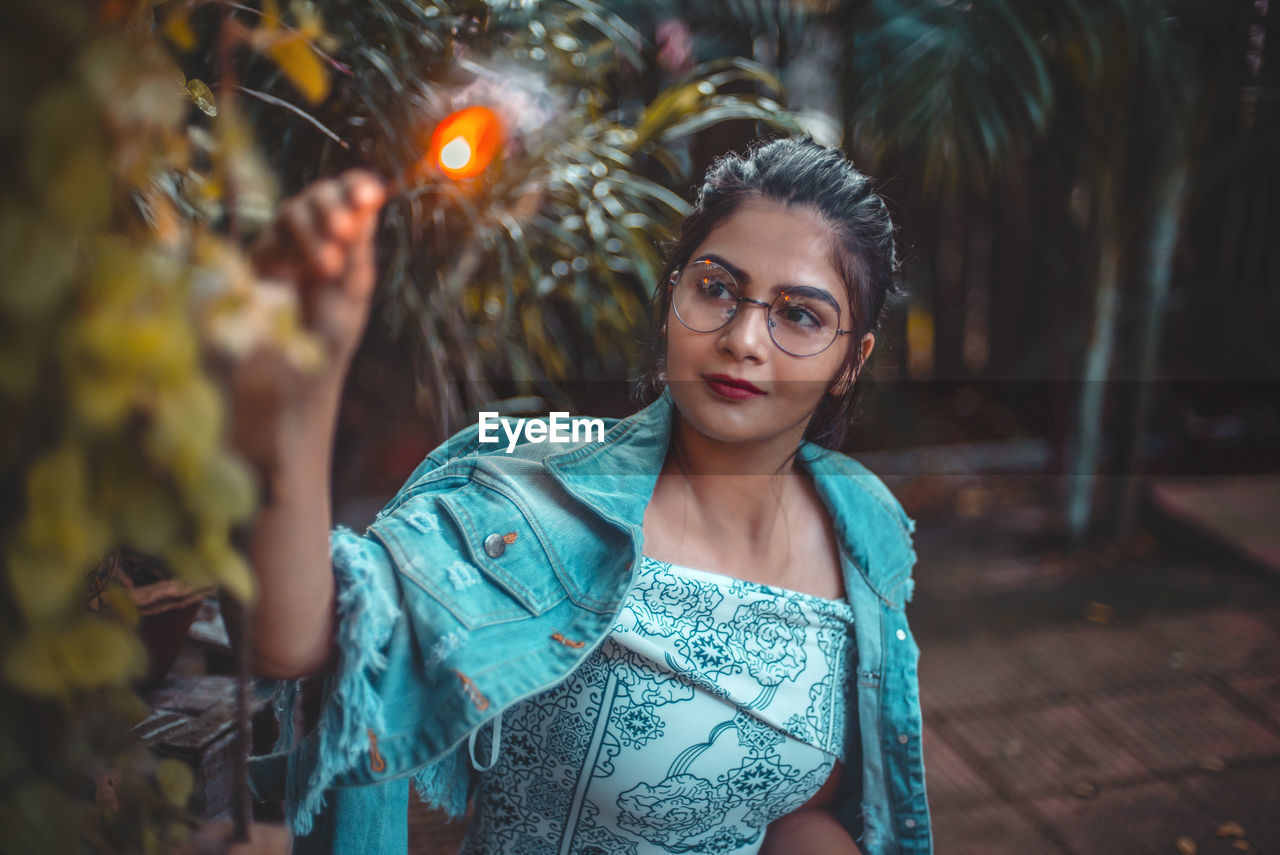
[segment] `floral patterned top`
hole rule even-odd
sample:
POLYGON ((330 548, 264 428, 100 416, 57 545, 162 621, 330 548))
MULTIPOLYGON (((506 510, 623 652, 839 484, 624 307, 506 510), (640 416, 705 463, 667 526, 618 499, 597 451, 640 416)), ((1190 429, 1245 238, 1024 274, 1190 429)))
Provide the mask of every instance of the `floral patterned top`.
MULTIPOLYGON (((611 635, 564 682, 503 712, 494 764, 480 775, 473 818, 458 855, 656 855, 660 853, 757 853, 768 823, 802 805, 818 791, 843 753, 844 717, 843 675, 853 653, 852 610, 846 603, 645 558, 611 635)), ((487 758, 493 744, 473 753, 487 758)))

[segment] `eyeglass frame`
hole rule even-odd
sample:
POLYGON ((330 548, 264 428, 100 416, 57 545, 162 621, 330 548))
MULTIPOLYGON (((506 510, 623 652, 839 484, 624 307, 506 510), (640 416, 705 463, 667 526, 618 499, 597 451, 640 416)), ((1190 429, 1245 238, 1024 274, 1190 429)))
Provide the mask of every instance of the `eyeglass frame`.
MULTIPOLYGON (((784 290, 779 291, 772 300, 768 302, 746 296, 740 293, 736 298, 737 304, 732 312, 721 325, 709 330, 699 330, 692 327, 681 317, 675 306, 674 288, 678 287, 680 277, 686 267, 677 267, 672 273, 668 281, 668 287, 672 292, 670 307, 677 320, 687 329, 695 333, 711 333, 724 329, 737 317, 742 302, 766 307, 766 326, 771 342, 782 352, 795 358, 808 358, 822 354, 838 341, 840 335, 851 333, 855 330, 843 329, 838 326, 830 342, 821 349, 809 354, 796 354, 779 344, 773 333, 773 327, 768 325, 769 315, 775 303, 788 292, 784 290)), ((739 292, 743 290, 738 280, 731 271, 715 261, 708 259, 700 259, 692 263, 707 263, 712 264, 724 271, 731 279, 739 292)), ((835 305, 838 316, 842 314, 841 306, 835 305)))

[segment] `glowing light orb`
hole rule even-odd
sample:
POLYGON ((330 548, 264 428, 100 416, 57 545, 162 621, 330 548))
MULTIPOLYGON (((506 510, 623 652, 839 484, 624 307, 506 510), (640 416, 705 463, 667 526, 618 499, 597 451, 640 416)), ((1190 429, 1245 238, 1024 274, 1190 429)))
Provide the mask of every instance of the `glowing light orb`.
POLYGON ((483 106, 472 106, 451 114, 439 123, 432 136, 428 161, 450 178, 461 179, 475 177, 484 171, 492 161, 502 143, 504 133, 501 122, 493 111, 483 106))
POLYGON ((442 167, 452 170, 460 170, 465 168, 472 158, 472 149, 464 137, 459 136, 454 138, 441 149, 439 160, 442 167))

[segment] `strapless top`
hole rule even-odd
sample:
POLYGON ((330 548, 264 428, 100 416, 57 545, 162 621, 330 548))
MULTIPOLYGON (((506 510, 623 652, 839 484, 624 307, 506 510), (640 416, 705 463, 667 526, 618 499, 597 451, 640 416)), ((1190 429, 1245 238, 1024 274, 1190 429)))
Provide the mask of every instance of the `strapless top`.
MULTIPOLYGON (((853 612, 847 603, 645 558, 611 633, 568 678, 547 691, 509 707, 500 718, 494 763, 479 775, 473 818, 458 855, 656 855, 660 853, 757 853, 768 823, 807 802, 825 782, 837 759, 843 759, 845 714, 844 677, 853 654, 853 612)), ((473 747, 475 757, 490 757, 493 736, 482 735, 473 747)))

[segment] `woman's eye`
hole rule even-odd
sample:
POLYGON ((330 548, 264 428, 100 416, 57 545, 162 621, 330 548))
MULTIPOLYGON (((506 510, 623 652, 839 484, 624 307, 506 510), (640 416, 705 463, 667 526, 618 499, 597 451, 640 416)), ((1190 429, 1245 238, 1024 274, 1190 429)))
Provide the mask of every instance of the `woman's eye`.
POLYGON ((719 278, 708 276, 704 276, 700 281, 700 289, 706 295, 710 297, 723 297, 731 294, 732 290, 729 282, 719 278))
POLYGON ((816 326, 821 325, 822 320, 806 308, 796 305, 787 305, 780 309, 779 313, 782 320, 788 323, 803 326, 816 326))

